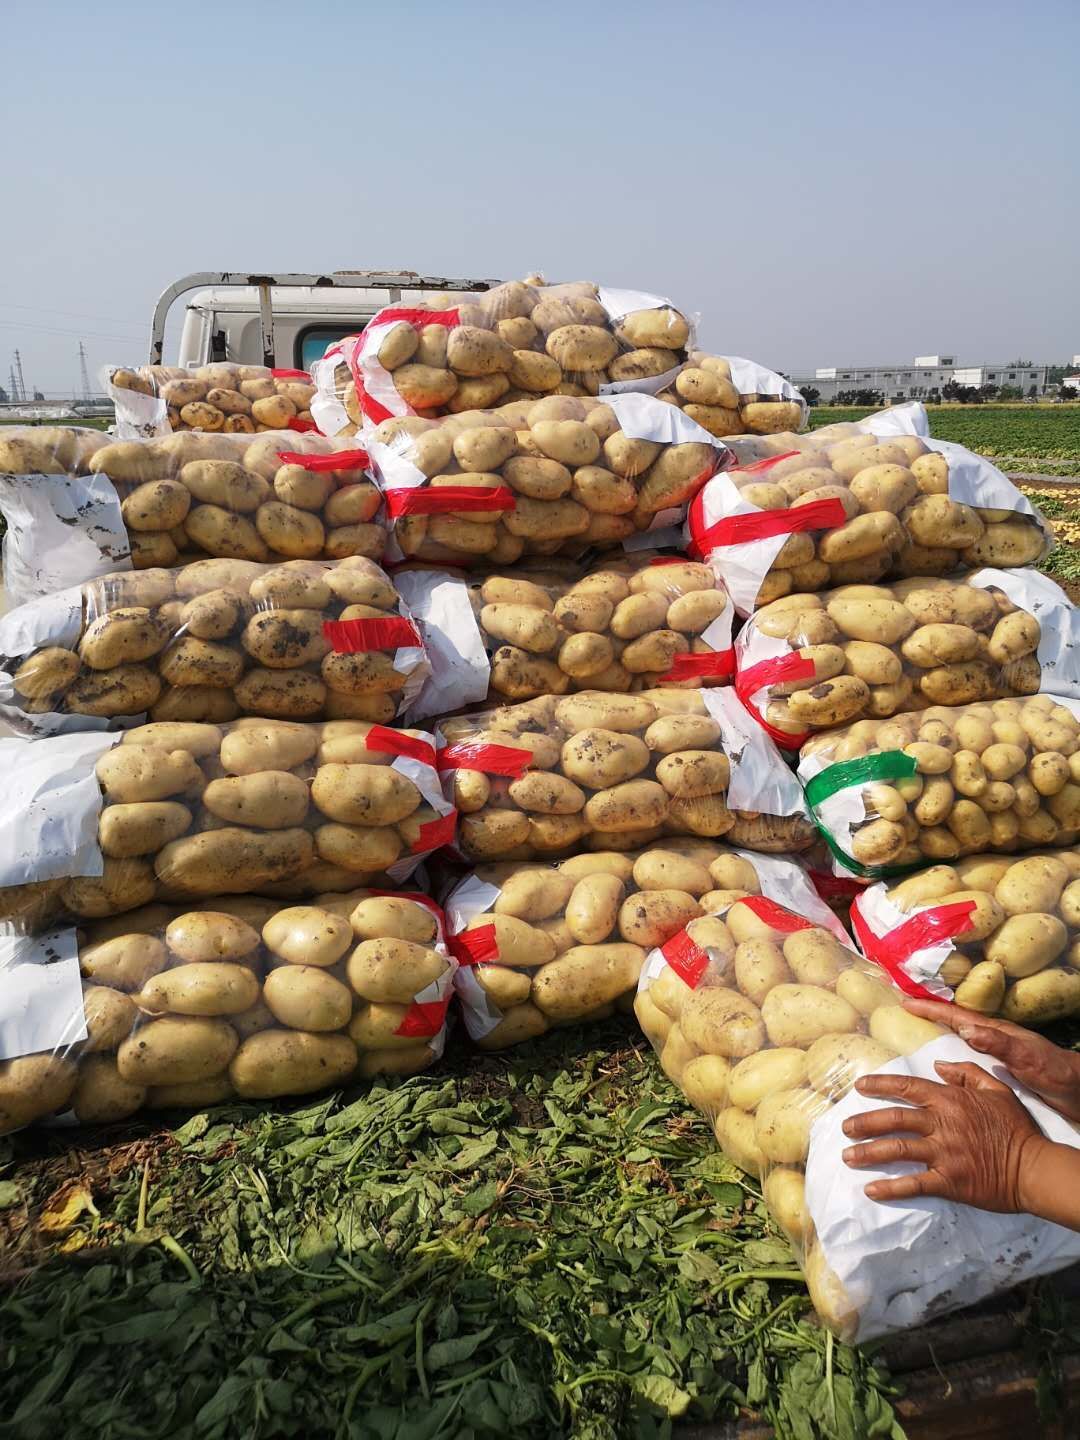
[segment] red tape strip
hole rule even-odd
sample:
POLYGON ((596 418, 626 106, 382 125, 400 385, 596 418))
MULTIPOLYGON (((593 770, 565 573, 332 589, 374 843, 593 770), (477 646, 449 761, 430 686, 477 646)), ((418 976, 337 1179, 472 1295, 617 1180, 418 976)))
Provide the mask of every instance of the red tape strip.
POLYGON ((810 878, 819 896, 827 901, 836 898, 851 898, 861 893, 872 882, 838 876, 816 870, 809 870, 810 878))
POLYGON ((517 779, 523 775, 533 761, 532 751, 492 744, 475 744, 463 742, 439 748, 436 765, 440 772, 462 769, 474 770, 487 774, 517 779))
POLYGON ((323 635, 335 653, 348 654, 372 650, 392 650, 402 647, 422 647, 423 643, 419 631, 412 621, 402 617, 387 617, 329 621, 323 621, 323 635))
POLYGON ((392 322, 403 322, 420 327, 432 324, 454 327, 460 324, 459 312, 458 308, 444 309, 431 309, 423 307, 386 307, 376 313, 368 325, 368 330, 392 322))
POLYGON ((803 929, 816 928, 812 922, 797 915, 771 899, 761 895, 740 898, 736 903, 748 908, 760 920, 771 927, 786 933, 793 933, 803 929))
POLYGON ((468 486, 422 487, 388 489, 385 493, 387 510, 391 518, 414 514, 441 514, 451 512, 498 512, 514 510, 516 503, 514 493, 509 487, 499 486, 488 489, 468 486))
POLYGON ((280 368, 272 368, 270 373, 272 378, 277 379, 293 379, 311 383, 311 377, 308 371, 298 369, 280 368))
POLYGON ((366 747, 376 752, 412 758, 433 768, 435 764, 435 748, 432 743, 381 725, 373 725, 366 736, 366 747))
POLYGON ((658 677, 658 682, 673 682, 696 678, 727 678, 735 673, 735 656, 733 647, 728 649, 704 654, 678 654, 673 659, 672 665, 668 672, 658 677))
POLYGON ((302 433, 315 432, 318 428, 316 424, 313 420, 305 420, 294 416, 289 419, 287 428, 294 431, 302 433))
POLYGON ((796 449, 773 456, 769 456, 744 466, 736 467, 737 472, 743 474, 756 474, 766 472, 783 460, 803 453, 796 449))
POLYGON ((449 989, 442 999, 427 1002, 413 1001, 410 1005, 399 1026, 394 1033, 403 1037, 430 1038, 438 1034, 444 1026, 451 993, 449 989))
POLYGON ((737 669, 734 682, 736 691, 744 706, 782 749, 798 750, 808 737, 809 732, 793 735, 769 724, 753 701, 753 696, 772 683, 781 683, 792 680, 813 678, 816 674, 814 663, 795 651, 785 655, 763 660, 745 669, 737 669))
POLYGON ((841 528, 848 520, 841 501, 835 497, 777 510, 756 510, 750 513, 738 514, 722 519, 692 537, 691 552, 699 558, 713 549, 750 543, 775 536, 841 528))
POLYGON ((708 953, 690 939, 684 929, 672 937, 659 949, 669 967, 692 989, 698 985, 708 966, 709 960, 708 953))
POLYGON ((976 902, 970 900, 932 908, 917 913, 886 935, 876 935, 863 916, 856 899, 850 910, 853 931, 863 953, 887 972, 899 989, 909 996, 938 1000, 942 998, 909 976, 903 966, 918 950, 935 946, 973 928, 970 918, 976 907, 976 902))
POLYGON ((419 828, 417 840, 412 847, 412 853, 428 853, 441 847, 453 845, 456 832, 456 809, 451 811, 435 820, 422 823, 419 828))
POLYGON ((364 449, 338 451, 331 453, 278 452, 278 458, 282 463, 295 465, 310 472, 317 472, 365 469, 370 466, 370 457, 364 449))
POLYGON ((497 941, 496 928, 493 923, 461 932, 448 938, 448 947, 461 966, 465 967, 480 964, 497 962, 500 957, 497 941))

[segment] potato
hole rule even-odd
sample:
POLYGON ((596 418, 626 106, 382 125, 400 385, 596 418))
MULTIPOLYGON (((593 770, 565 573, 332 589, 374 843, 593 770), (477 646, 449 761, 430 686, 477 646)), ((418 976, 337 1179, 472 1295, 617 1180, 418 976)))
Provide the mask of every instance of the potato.
POLYGON ((287 1027, 317 1032, 342 1029, 349 1021, 353 1011, 352 999, 348 988, 323 968, 301 964, 286 964, 273 970, 267 975, 263 985, 263 1000, 279 1022, 287 1027))
POLYGON ((191 755, 181 749, 169 752, 152 745, 117 746, 100 756, 95 767, 97 778, 109 803, 127 803, 165 800, 182 793, 200 793, 203 787, 203 776, 191 755))
POLYGON ((755 1112, 754 1123, 755 1140, 766 1161, 776 1164, 791 1165, 804 1163, 808 1152, 811 1126, 815 1118, 829 1108, 829 1100, 807 1086, 774 1092, 762 1099, 755 1112))
MULTIPOLYGON (((128 1118, 145 1104, 147 1090, 144 1085, 126 1080, 120 1074, 116 1058, 110 1054, 89 1054, 80 1059, 74 1091, 71 1097, 71 1108, 80 1124, 110 1123, 128 1118)), ((3 1122, 3 1109, 0 1103, 0 1126, 3 1122)))
POLYGON ((604 945, 582 945, 574 947, 537 970, 533 977, 532 1002, 553 1022, 578 1018, 631 989, 636 983, 646 952, 636 944, 612 943, 604 945))
POLYGON ((1080 971, 1056 967, 1018 979, 1007 991, 1001 1007, 1002 1017, 1015 1023, 1030 1025, 1042 1025, 1074 1015, 1080 1007, 1080 971))
POLYGON ((150 1014, 169 1013, 200 1016, 228 1016, 247 1010, 256 1003, 260 993, 259 980, 246 965, 223 962, 196 962, 177 966, 150 978, 136 998, 139 1008, 150 1014))
POLYGON ((725 1154, 744 1171, 758 1178, 765 1172, 768 1163, 757 1142, 754 1117, 735 1107, 730 1107, 720 1112, 716 1119, 714 1129, 717 1140, 725 1154))
POLYGON ((835 1101, 841 1099, 861 1076, 877 1071, 896 1056, 896 1052, 889 1046, 867 1036, 856 1034, 826 1035, 812 1044, 806 1052, 806 1069, 809 1086, 835 1101))
POLYGON ((308 788, 305 781, 286 771, 267 770, 254 774, 227 777, 211 781, 202 795, 202 803, 211 813, 230 825, 243 825, 268 830, 279 830, 302 824, 308 812, 308 788))
POLYGON ((317 906, 300 905, 276 911, 262 926, 262 939, 268 950, 285 961, 296 964, 324 968, 332 966, 344 957, 353 940, 353 927, 348 920, 317 906))
POLYGON ((764 999, 761 1012, 768 1038, 774 1046, 807 1048, 826 1034, 852 1032, 859 1028, 859 1015, 852 1005, 831 991, 809 984, 781 984, 774 987, 764 999))
POLYGON ((222 1018, 170 1016, 153 1020, 142 1026, 122 1042, 117 1052, 117 1067, 122 1080, 142 1086, 179 1084, 207 1079, 226 1069, 237 1048, 238 1037, 230 1025, 222 1018))
POLYGON ((303 872, 314 860, 314 842, 306 830, 290 828, 264 833, 227 826, 170 842, 159 851, 154 862, 154 872, 162 882, 182 894, 244 893, 303 872))
POLYGON ((683 1069, 680 1084, 688 1100, 713 1120, 727 1104, 727 1094, 732 1068, 728 1060, 716 1055, 701 1055, 688 1062, 683 1069))
POLYGON ((124 992, 109 986, 92 984, 83 986, 83 1007, 88 1036, 82 1047, 85 1054, 114 1050, 131 1031, 139 1016, 135 1004, 124 992))
POLYGON ((337 1034, 315 1034, 292 1030, 266 1030, 248 1037, 237 1051, 229 1068, 229 1076, 238 1094, 246 1099, 263 1099, 286 1095, 304 1094, 341 1084, 354 1073, 358 1060, 357 1046, 348 1036, 337 1034))
POLYGON ((442 976, 448 968, 448 961, 436 951, 427 946, 394 937, 384 937, 364 940, 354 949, 348 959, 346 969, 350 986, 363 999, 374 1003, 410 1004, 414 997, 442 976))
POLYGON ((718 987, 694 990, 684 1006, 680 1020, 680 1026, 688 1042, 700 1051, 731 1059, 742 1058, 759 1050, 766 1040, 762 1015, 757 1006, 736 991, 718 987))
POLYGON ((745 1111, 754 1111, 766 1096, 805 1085, 807 1073, 807 1057, 803 1050, 792 1047, 778 1047, 762 1050, 743 1059, 732 1069, 728 1083, 729 1102, 745 1111))
POLYGON ((117 935, 80 947, 80 970, 84 976, 102 985, 124 992, 138 991, 167 964, 166 950, 161 941, 150 935, 133 933, 117 935))
POLYGON ((900 1006, 883 1006, 874 1010, 869 1019, 870 1036, 876 1041, 901 1055, 911 1054, 924 1045, 946 1033, 942 1028, 919 1017, 910 1014, 900 1006))
POLYGON ((98 828, 98 840, 104 855, 119 858, 153 854, 164 845, 184 834, 192 824, 192 811, 179 802, 161 801, 157 802, 132 802, 107 806, 101 811, 98 828))

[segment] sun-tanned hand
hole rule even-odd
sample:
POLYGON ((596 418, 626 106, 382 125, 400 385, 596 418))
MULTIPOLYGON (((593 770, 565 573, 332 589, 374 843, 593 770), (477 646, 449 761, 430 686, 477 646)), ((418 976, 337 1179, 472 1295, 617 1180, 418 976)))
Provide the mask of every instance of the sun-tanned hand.
MULTIPOLYGON (((870 1199, 885 1201, 934 1196, 1000 1213, 1026 1213, 1080 1231, 1080 1148, 1047 1140, 1011 1089, 977 1064, 938 1062, 934 1067, 944 1083, 898 1075, 868 1075, 856 1081, 855 1090, 867 1097, 904 1103, 858 1114, 843 1123, 844 1134, 859 1143, 845 1149, 843 1160, 853 1168, 909 1161, 926 1167, 908 1174, 871 1181, 864 1189, 870 1199)), ((906 1000, 910 1012, 950 1027, 974 1048, 1003 1062, 1023 1084, 1072 1121, 1080 1120, 1080 1070, 1073 1055, 1016 1026, 942 1003, 906 1000)))
POLYGON ((904 1000, 904 1007, 912 1013, 950 1029, 977 1051, 999 1061, 1021 1082, 1059 1113, 1071 1120, 1080 1122, 1080 1054, 1062 1049, 1043 1037, 1020 1026, 945 1002, 913 999, 904 1000))
POLYGON ((866 1186, 867 1197, 877 1200, 908 1199, 921 1196, 935 1196, 1006 1214, 1020 1209, 1023 1160, 1029 1146, 1042 1142, 1040 1131, 1008 1086, 973 1064, 939 1063, 935 1067, 945 1084, 909 1076, 869 1074, 856 1082, 856 1089, 866 1097, 907 1102, 904 1106, 874 1109, 849 1117, 842 1126, 849 1139, 867 1142, 846 1149, 842 1157, 851 1167, 881 1166, 898 1161, 920 1162, 925 1168, 909 1174, 876 1180, 866 1186))

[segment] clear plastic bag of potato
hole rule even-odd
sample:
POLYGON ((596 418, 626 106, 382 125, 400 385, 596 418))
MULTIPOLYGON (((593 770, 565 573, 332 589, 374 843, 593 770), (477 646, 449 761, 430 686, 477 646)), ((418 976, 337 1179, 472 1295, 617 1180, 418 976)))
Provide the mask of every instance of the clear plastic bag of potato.
POLYGON ((340 561, 287 561, 276 566, 231 559, 205 559, 181 568, 118 572, 16 608, 0 617, 0 715, 17 728, 48 732, 78 728, 110 728, 139 719, 226 722, 244 714, 283 719, 360 719, 387 722, 409 707, 429 672, 422 638, 391 578, 373 561, 356 555, 340 561))
POLYGON ((429 1067, 442 1053, 455 963, 446 951, 441 910, 425 896, 358 890, 299 907, 253 898, 216 897, 192 909, 156 905, 79 929, 57 928, 38 936, 0 933, 0 1134, 58 1114, 85 1124, 121 1121, 144 1109, 201 1107, 222 1102, 302 1095, 377 1075, 409 1075, 429 1067))
POLYGON ((368 474, 368 453, 319 436, 286 431, 255 434, 182 432, 161 437, 113 441, 98 431, 54 428, 11 427, 0 433, 0 513, 7 522, 3 553, 5 583, 10 602, 20 604, 122 569, 166 568, 207 556, 267 563, 298 559, 381 558, 386 544, 379 492, 368 474))
POLYGON ((710 477, 730 462, 730 451, 683 412, 647 394, 620 394, 598 399, 563 394, 516 401, 493 410, 472 409, 436 420, 413 416, 386 420, 369 434, 367 444, 385 500, 391 527, 391 555, 446 565, 503 567, 525 556, 578 555, 595 549, 649 542, 648 534, 681 523, 690 499, 710 477))
POLYGON ((1034 1028, 1080 1014, 1080 851, 1074 848, 1013 857, 986 853, 931 867, 891 885, 881 881, 867 889, 851 905, 852 930, 863 952, 908 993, 925 998, 953 1000, 965 1007, 1034 1028))
POLYGON ((681 408, 701 426, 717 437, 786 434, 801 431, 806 423, 808 408, 800 392, 784 377, 750 360, 737 356, 717 356, 695 350, 669 387, 660 391, 657 397, 681 408))
POLYGON ((937 862, 985 852, 1003 853, 1046 846, 1073 846, 1080 835, 1080 701, 1042 695, 953 707, 933 707, 880 720, 861 720, 850 726, 811 737, 802 747, 798 772, 815 819, 841 873, 886 877, 937 862))
MULTIPOLYGON (((804 446, 748 462, 714 477, 692 501, 687 522, 689 553, 713 562, 742 614, 782 597, 893 577, 942 575, 983 566, 1018 567, 1036 563, 1049 552, 1054 538, 1040 513, 992 463, 959 445, 918 434, 897 433, 897 421, 885 412, 860 423, 865 429, 826 444, 804 446)), ((804 439, 819 440, 825 430, 804 439)))
POLYGON ((552 393, 581 396, 632 391, 655 393, 674 382, 692 337, 692 322, 666 299, 641 292, 600 287, 588 282, 547 285, 538 280, 505 282, 484 293, 441 297, 438 304, 415 306, 391 305, 378 312, 360 335, 335 343, 311 370, 319 392, 311 410, 326 434, 351 433, 397 416, 454 414, 517 400, 535 400, 552 393))
MULTIPOLYGON (((849 1144, 841 1128, 848 1115, 884 1104, 857 1095, 854 1080, 879 1070, 937 1080, 935 1060, 987 1062, 962 1041, 901 1008, 899 991, 792 895, 782 904, 763 894, 725 900, 650 951, 641 969, 635 1011, 667 1074, 708 1120, 726 1157, 761 1180, 766 1203, 800 1259, 813 1303, 823 1323, 838 1337, 856 1344, 902 1330, 1080 1258, 1080 1236, 1024 1215, 996 1215, 936 1199, 880 1204, 864 1195, 864 1185, 887 1172, 846 1166, 840 1157, 849 1144)), ((1023 1091, 1021 1097, 1050 1135, 1075 1146, 1080 1140, 1074 1127, 1023 1091)))
POLYGON ((307 371, 221 361, 193 368, 150 365, 135 368, 107 367, 104 376, 107 392, 116 409, 116 433, 120 439, 160 436, 183 430, 248 434, 271 430, 309 431, 315 428, 310 407, 316 389, 307 371))
POLYGON ((395 582, 421 628, 432 669, 409 716, 415 720, 487 701, 518 701, 585 689, 603 689, 628 693, 657 686, 695 687, 729 682, 734 672, 731 603, 709 566, 671 556, 637 554, 605 560, 601 568, 556 559, 473 580, 438 571, 396 571, 395 582))
POLYGON ((930 437, 929 419, 925 406, 917 400, 875 411, 856 422, 836 422, 800 433, 793 429, 754 434, 744 433, 727 438, 740 466, 744 466, 794 452, 820 451, 843 441, 856 440, 869 435, 881 440, 908 435, 930 437))
POLYGON ((912 577, 887 586, 853 585, 823 593, 784 596, 753 615, 736 638, 736 689, 744 703, 782 748, 797 749, 815 732, 935 706, 952 707, 1047 691, 1062 697, 1080 697, 1080 615, 1057 584, 1037 571, 984 569, 958 579, 912 577))
POLYGON ((800 785, 770 740, 750 721, 734 693, 729 689, 646 690, 633 695, 588 691, 560 698, 552 696, 445 720, 437 726, 438 763, 447 796, 459 814, 456 849, 470 863, 563 854, 576 849, 631 850, 672 835, 720 838, 753 850, 783 852, 805 849, 814 838, 800 785))
POLYGON ((698 839, 672 838, 636 851, 594 851, 548 864, 501 863, 479 867, 453 888, 445 900, 449 945, 460 967, 454 978, 468 1035, 484 1049, 498 1050, 526 1041, 560 1025, 601 1019, 633 1007, 635 989, 645 955, 697 917, 737 895, 782 893, 797 896, 806 913, 843 933, 819 900, 796 861, 748 853, 698 839))
POLYGON ((454 815, 439 786, 432 735, 354 720, 310 724, 248 717, 226 724, 158 721, 121 733, 75 732, 38 739, 0 738, 0 772, 5 776, 7 802, 0 818, 0 920, 56 914, 82 921, 112 916, 158 900, 184 902, 222 893, 302 898, 365 884, 402 882, 428 854, 453 840, 454 815))

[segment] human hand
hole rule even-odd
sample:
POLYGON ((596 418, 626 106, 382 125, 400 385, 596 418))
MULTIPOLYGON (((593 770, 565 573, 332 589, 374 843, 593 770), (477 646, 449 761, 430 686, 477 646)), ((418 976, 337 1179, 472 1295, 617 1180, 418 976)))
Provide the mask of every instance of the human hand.
POLYGON ((908 1011, 952 1030, 975 1050, 999 1060, 1020 1081, 1060 1114, 1073 1121, 1080 1121, 1080 1055, 1057 1046, 1047 1039, 1020 1026, 945 1002, 908 998, 903 1003, 908 1011))
POLYGON ((1022 1173, 1046 1141, 1011 1089, 975 1064, 938 1062, 935 1067, 944 1084, 910 1076, 875 1074, 862 1077, 855 1084, 856 1091, 871 1098, 904 1101, 907 1105, 867 1111, 847 1118, 842 1127, 848 1138, 867 1142, 845 1148, 842 1159, 853 1168, 882 1165, 897 1161, 921 1162, 925 1168, 914 1173, 871 1181, 864 1189, 869 1198, 880 1201, 936 1196, 990 1211, 1013 1214, 1025 1209, 1022 1173))

